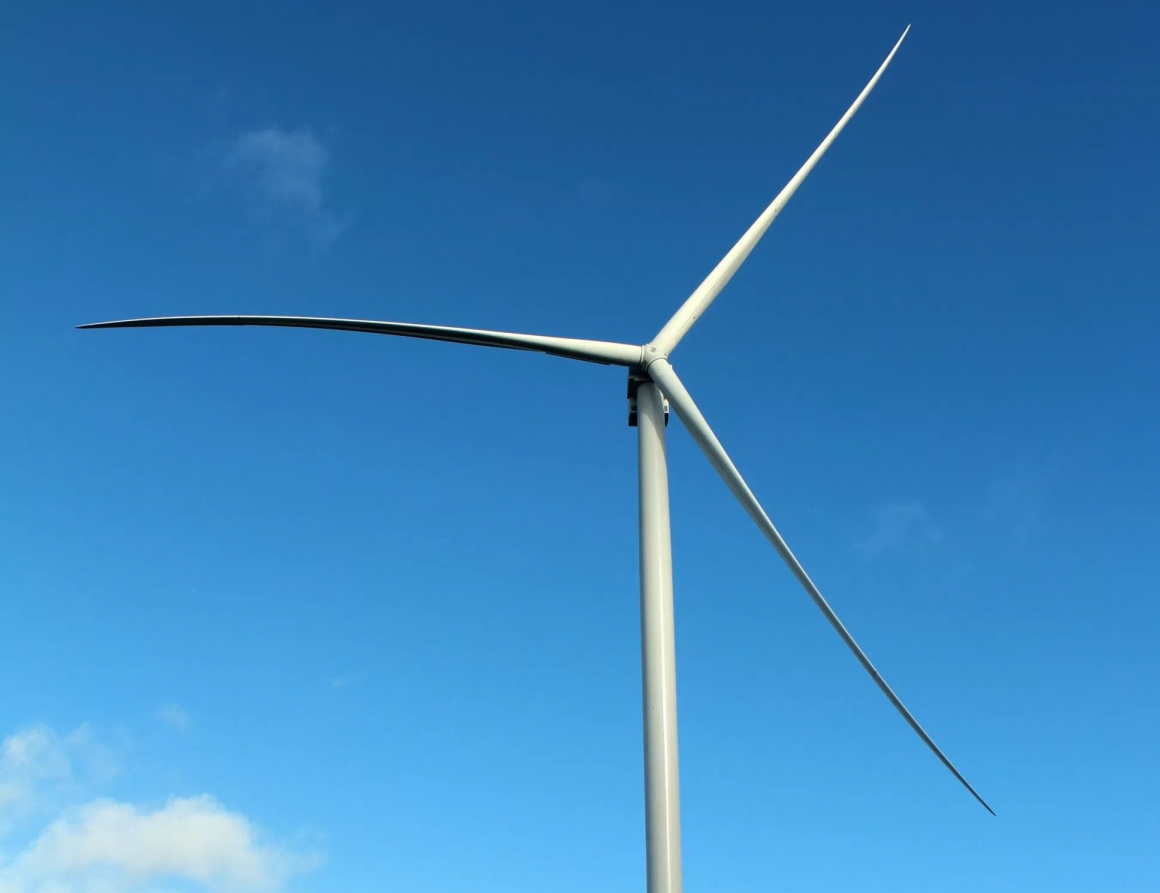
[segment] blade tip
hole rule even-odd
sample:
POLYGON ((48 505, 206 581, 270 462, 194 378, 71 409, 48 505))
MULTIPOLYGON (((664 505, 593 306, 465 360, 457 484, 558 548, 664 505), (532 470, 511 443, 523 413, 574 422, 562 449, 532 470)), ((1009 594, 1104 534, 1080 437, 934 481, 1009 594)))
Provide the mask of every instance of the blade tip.
POLYGON ((975 789, 968 784, 967 788, 974 797, 993 817, 997 817, 997 815, 987 802, 981 797, 975 789))

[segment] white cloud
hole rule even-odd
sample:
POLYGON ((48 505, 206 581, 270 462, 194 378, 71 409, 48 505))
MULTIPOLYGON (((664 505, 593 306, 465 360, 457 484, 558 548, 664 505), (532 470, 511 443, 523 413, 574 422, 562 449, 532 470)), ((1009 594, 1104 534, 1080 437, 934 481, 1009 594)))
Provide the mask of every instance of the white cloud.
POLYGON ((160 889, 238 893, 278 893, 289 878, 316 868, 322 861, 316 854, 298 852, 267 842, 246 816, 226 809, 211 796, 171 797, 161 806, 145 806, 108 799, 93 799, 88 782, 74 770, 95 755, 99 764, 104 756, 85 726, 63 739, 47 726, 34 726, 17 732, 0 744, 0 893, 155 893, 160 889))
POLYGON ((197 884, 208 890, 239 891, 275 891, 292 876, 315 867, 317 859, 259 843, 254 829, 243 815, 226 810, 210 796, 171 799, 162 807, 152 810, 104 799, 71 810, 54 822, 6 868, 0 869, 0 893, 85 893, 138 890, 155 883, 178 881, 197 884))
POLYGON ((176 731, 184 733, 190 728, 191 721, 187 712, 177 704, 170 703, 158 707, 154 712, 155 718, 176 731))
POLYGON ((343 229, 327 206, 324 183, 330 167, 330 153, 309 128, 290 130, 267 128, 244 133, 230 145, 225 162, 227 172, 233 175, 241 189, 252 217, 262 223, 303 228, 324 244, 332 242, 343 229))
POLYGON ((942 533, 930 520, 923 504, 915 501, 891 500, 876 510, 870 533, 858 543, 859 550, 869 555, 877 555, 893 551, 899 551, 941 540, 942 533))

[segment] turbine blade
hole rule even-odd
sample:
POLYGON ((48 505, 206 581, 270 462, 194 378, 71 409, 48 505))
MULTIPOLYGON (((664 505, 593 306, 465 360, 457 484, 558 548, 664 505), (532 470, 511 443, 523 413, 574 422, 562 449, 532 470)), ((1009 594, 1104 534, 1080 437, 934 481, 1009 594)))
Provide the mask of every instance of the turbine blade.
POLYGON ((86 324, 77 327, 83 329, 141 327, 246 325, 296 327, 365 332, 510 349, 533 351, 601 364, 634 367, 640 364, 641 347, 609 342, 386 321, 280 316, 231 315, 227 316, 189 316, 134 319, 86 324))
POLYGON ((821 611, 874 681, 914 731, 952 774, 992 815, 996 814, 950 761, 912 715, 874 666, 827 602, 779 533, 739 473, 671 366, 663 359, 652 363, 648 370, 654 382, 658 385, 685 426, 729 488, 776 550, 821 611))
POLYGON ((769 206, 659 332, 652 342, 663 357, 673 350, 733 276, 771 224, 870 93, 890 63, 909 31, 909 25, 870 81, 828 135, 769 206))

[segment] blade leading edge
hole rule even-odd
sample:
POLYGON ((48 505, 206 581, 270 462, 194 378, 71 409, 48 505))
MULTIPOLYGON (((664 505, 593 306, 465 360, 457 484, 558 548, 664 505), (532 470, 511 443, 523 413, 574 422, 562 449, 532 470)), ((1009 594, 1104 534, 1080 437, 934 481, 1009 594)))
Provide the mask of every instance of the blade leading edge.
POLYGON ((774 220, 873 89, 899 49, 910 28, 909 25, 867 85, 828 135, 769 206, 659 332, 652 342, 661 355, 668 355, 705 311, 743 263, 774 220))
POLYGON ((285 316, 230 315, 226 316, 189 316, 131 319, 80 325, 79 329, 186 326, 221 326, 240 325, 298 327, 363 332, 537 352, 606 365, 634 367, 639 365, 641 358, 641 346, 600 341, 555 337, 400 322, 285 316))
POLYGON ((652 363, 647 370, 692 436, 729 488, 770 542, 845 643, 882 691, 915 732, 953 775, 991 814, 995 813, 939 748, 901 701, 874 666, 827 602, 779 533, 741 476, 669 363, 662 359, 652 363))

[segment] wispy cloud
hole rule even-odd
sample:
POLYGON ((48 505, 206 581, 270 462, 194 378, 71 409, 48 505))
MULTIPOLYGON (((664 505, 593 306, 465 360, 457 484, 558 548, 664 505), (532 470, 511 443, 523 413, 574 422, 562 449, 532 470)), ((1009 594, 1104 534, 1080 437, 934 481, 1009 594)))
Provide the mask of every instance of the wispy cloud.
POLYGON ((6 833, 16 821, 33 809, 45 788, 56 786, 71 779, 71 766, 65 742, 61 741, 52 730, 45 726, 38 725, 26 728, 7 738, 0 747, 0 836, 6 833))
POLYGON ((134 804, 106 798, 91 799, 90 785, 76 771, 76 753, 90 746, 92 737, 86 726, 64 739, 46 726, 34 726, 16 732, 0 745, 0 790, 5 792, 0 803, 0 893, 110 893, 116 891, 171 889, 241 893, 278 893, 289 879, 318 867, 322 859, 315 853, 295 851, 268 841, 246 816, 227 809, 211 796, 169 797, 163 804, 134 804), (60 800, 63 782, 69 782, 67 803, 60 800))
POLYGON ((582 204, 590 208, 603 209, 610 205, 613 199, 615 190, 609 180, 601 178, 589 178, 579 182, 574 186, 575 193, 582 204))
POLYGON ((33 725, 20 730, 0 743, 0 840, 18 824, 39 812, 65 801, 85 784, 106 782, 117 774, 118 762, 110 747, 95 740, 92 730, 85 724, 63 738, 46 725, 33 725))
POLYGON ((930 519, 924 505, 920 502, 894 499, 887 502, 877 509, 871 522, 869 533, 857 543, 857 549, 867 555, 873 556, 914 548, 936 542, 942 538, 942 532, 930 519))
POLYGON ((243 133, 229 144, 223 163, 223 172, 241 191, 247 212, 253 221, 266 226, 285 227, 301 230, 323 246, 333 242, 344 228, 329 206, 325 186, 331 165, 330 153, 309 127, 289 130, 272 127, 243 133))
POLYGON ((331 682, 330 687, 333 689, 341 689, 358 684, 364 681, 366 677, 366 672, 361 672, 347 676, 334 677, 331 682))
POLYGON ((1057 467, 1052 464, 1020 466, 994 480, 988 488, 982 511, 984 520, 1017 539, 1023 539, 1034 531, 1042 524, 1046 502, 1057 475, 1057 467))
POLYGON ((184 733, 190 728, 191 722, 188 712, 176 704, 170 703, 158 707, 154 712, 154 717, 161 722, 176 731, 184 733))

